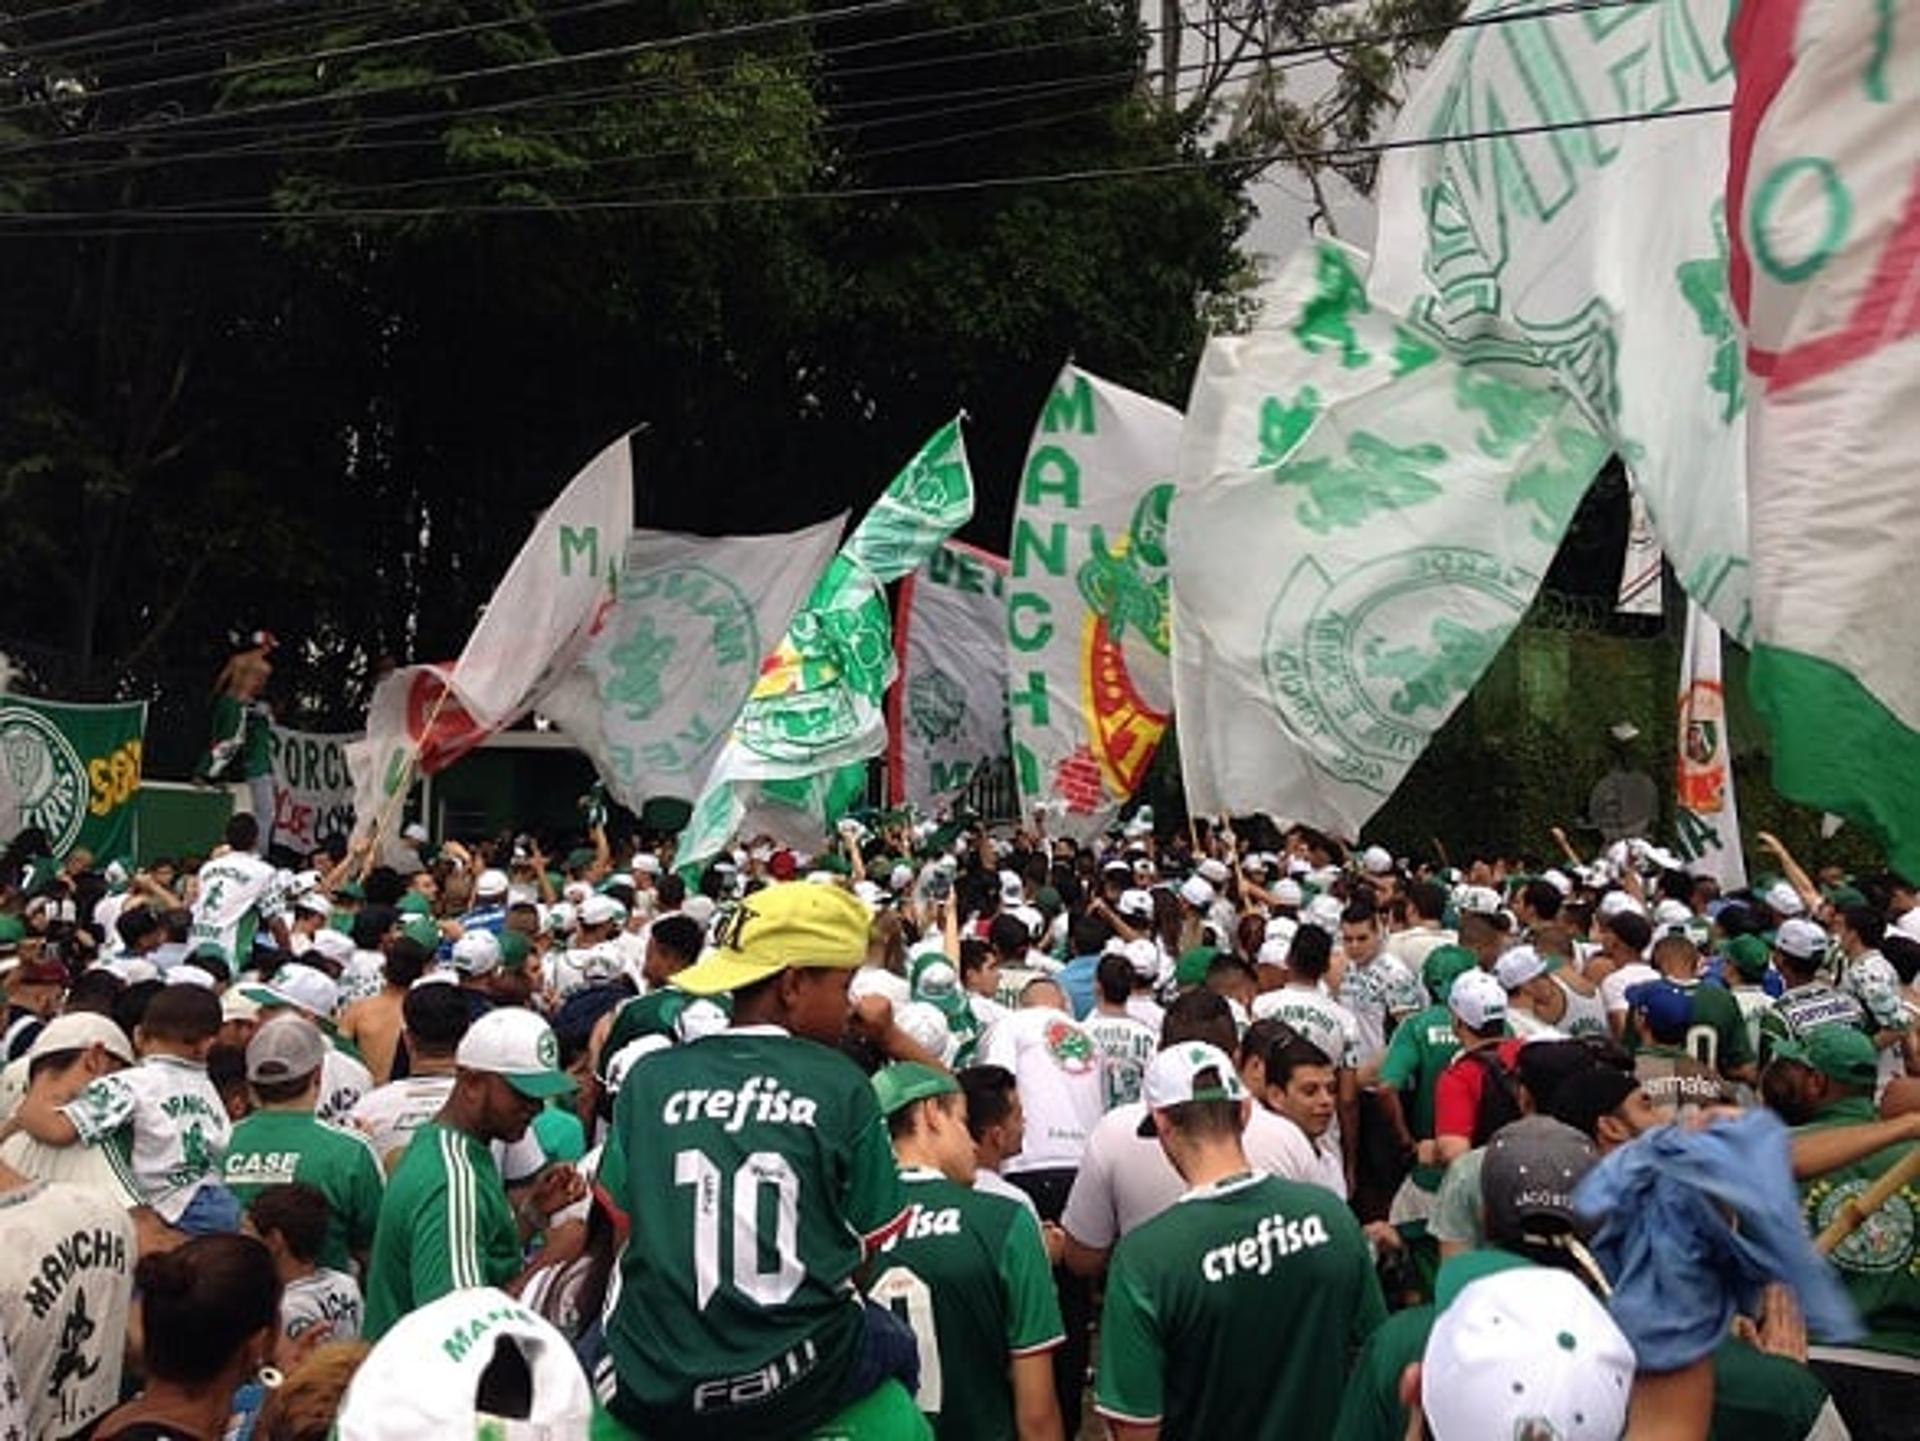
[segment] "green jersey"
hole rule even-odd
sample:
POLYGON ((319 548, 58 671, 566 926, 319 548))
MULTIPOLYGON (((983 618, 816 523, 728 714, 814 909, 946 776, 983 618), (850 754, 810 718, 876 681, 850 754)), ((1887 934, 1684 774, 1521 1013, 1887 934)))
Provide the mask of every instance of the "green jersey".
MULTIPOLYGON (((1830 1255, 1869 1333, 1860 1347, 1920 1357, 1920 1183, 1909 1182, 1832 1251, 1830 1255)), ((1856 1198, 1913 1148, 1910 1143, 1884 1148, 1851 1165, 1819 1175, 1801 1185, 1803 1211, 1809 1234, 1819 1234, 1840 1212, 1846 1201, 1856 1198)), ((1802 1131, 1873 1122, 1879 1119, 1870 1097, 1852 1097, 1829 1105, 1815 1121, 1795 1129, 1802 1131)))
POLYGON ((841 1053, 770 1026, 734 1028, 640 1058, 619 1089, 612 1132, 596 1177, 612 1203, 631 1218, 607 1335, 620 1387, 613 1409, 647 1435, 738 1440, 800 1434, 832 1415, 860 1342, 865 1320, 851 1277, 868 1252, 903 1222, 905 1201, 886 1129, 867 1078, 841 1053))
POLYGON ((503 1286, 521 1270, 521 1246, 505 1190, 487 1145, 436 1121, 419 1127, 387 1184, 374 1237, 367 1278, 365 1337, 374 1341, 409 1312, 455 1290, 481 1286, 503 1286))
MULTIPOLYGON (((1394 1030, 1381 1064, 1380 1082, 1404 1094, 1409 1129, 1417 1141, 1434 1138, 1435 1097, 1439 1077, 1461 1048, 1445 1004, 1432 1006, 1410 1017, 1394 1030)), ((1416 1164, 1410 1175, 1415 1185, 1428 1192, 1437 1192, 1444 1174, 1444 1167, 1416 1164)))
POLYGON ((317 1120, 310 1111, 268 1109, 256 1112, 235 1125, 223 1166, 223 1179, 243 1208, 268 1187, 297 1181, 314 1186, 326 1196, 330 1210, 328 1229, 316 1262, 335 1271, 347 1271, 351 1253, 367 1253, 373 1239, 384 1189, 384 1174, 370 1143, 362 1135, 317 1120))
MULTIPOLYGON (((1715 1068, 1723 1074, 1751 1065, 1756 1061, 1752 1039, 1739 1003, 1724 986, 1694 980, 1672 982, 1690 995, 1693 1007, 1694 1026, 1711 1028, 1715 1036, 1715 1068)), ((1634 1053, 1641 1049, 1635 1028, 1629 1025, 1625 1038, 1627 1051, 1634 1053)))
POLYGON ((875 1260, 870 1298, 890 1307, 912 1328, 919 1342, 920 1376, 917 1400, 941 1441, 1014 1441, 1016 1431, 1007 1364, 1011 1356, 1051 1349, 1065 1339, 1062 1321, 1040 1230, 1030 1214, 1016 1202, 959 1185, 936 1171, 915 1169, 902 1172, 910 1207, 906 1226, 883 1244, 875 1260))
POLYGON ((731 1011, 731 996, 696 997, 668 985, 623 1003, 614 1014, 601 1054, 602 1080, 609 1062, 630 1044, 644 1038, 657 1038, 669 1044, 680 1044, 691 1037, 726 1025, 731 1011))
POLYGON ((1266 1176, 1244 1176, 1201 1188, 1121 1238, 1113 1254, 1101 1318, 1095 1406, 1113 1420, 1160 1424, 1167 1439, 1231 1437, 1248 1441, 1297 1441, 1330 1435, 1340 1407, 1350 1356, 1386 1316, 1383 1299, 1360 1226, 1340 1200, 1326 1189, 1266 1176))

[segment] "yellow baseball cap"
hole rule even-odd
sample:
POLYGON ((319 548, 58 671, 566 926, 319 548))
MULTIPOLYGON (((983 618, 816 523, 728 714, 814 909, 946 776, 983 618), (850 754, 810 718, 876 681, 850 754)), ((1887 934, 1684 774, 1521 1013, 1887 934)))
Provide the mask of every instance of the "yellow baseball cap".
POLYGON ((736 990, 768 978, 787 968, 857 969, 866 959, 870 914, 856 897, 837 887, 795 882, 772 885, 745 897, 716 923, 714 942, 694 965, 673 976, 674 987, 697 996, 736 990))

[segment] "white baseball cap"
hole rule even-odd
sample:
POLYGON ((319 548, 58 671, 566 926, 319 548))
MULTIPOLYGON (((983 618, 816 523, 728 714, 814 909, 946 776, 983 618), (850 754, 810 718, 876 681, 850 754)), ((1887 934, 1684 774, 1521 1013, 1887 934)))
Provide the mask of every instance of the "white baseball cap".
POLYGON ((1680 900, 1667 898, 1659 901, 1654 908, 1651 919, 1658 925, 1683 925, 1692 920, 1694 915, 1692 908, 1680 900))
POLYGON ((1498 913, 1502 908, 1501 897, 1495 889, 1483 886, 1465 886, 1456 894, 1455 901, 1457 908, 1462 912, 1490 916, 1498 913))
POLYGON ((1140 1123, 1139 1135, 1153 1136, 1151 1111, 1191 1102, 1207 1100, 1241 1101, 1248 1095, 1230 1058, 1217 1047, 1197 1040, 1166 1047, 1156 1054, 1143 1075, 1141 1096, 1149 1115, 1140 1123), (1201 1073, 1211 1069, 1215 1078, 1204 1085, 1200 1083, 1201 1073))
POLYGON ((475 881, 474 892, 476 896, 504 896, 510 887, 510 879, 504 871, 490 867, 480 872, 475 881))
POLYGON ((659 857, 651 852, 642 851, 635 855, 633 864, 634 872, 655 876, 662 874, 662 864, 659 857))
POLYGON ((1297 935, 1301 924, 1296 918, 1285 916, 1269 917, 1265 923, 1263 937, 1265 941, 1278 941, 1289 947, 1297 935))
POLYGON ((1117 908, 1121 915, 1131 918, 1151 921, 1154 913, 1154 904, 1152 894, 1145 889, 1134 888, 1123 891, 1118 899, 1117 908))
POLYGON ((1366 848, 1361 857, 1361 863, 1365 871, 1372 875, 1386 875, 1392 871, 1394 863, 1391 853, 1383 847, 1376 845, 1366 848))
POLYGON ((1304 909, 1302 917, 1306 923, 1316 926, 1334 936, 1338 936, 1345 907, 1338 898, 1330 895, 1321 895, 1315 897, 1304 909))
POLYGON ((109 1053, 129 1065, 135 1062, 134 1050, 124 1031, 108 1017, 91 1012, 70 1012, 53 1018, 38 1032, 27 1053, 29 1061, 48 1055, 88 1048, 97 1044, 109 1053))
POLYGON ((704 928, 711 922, 718 907, 713 898, 702 893, 694 893, 685 898, 680 909, 682 914, 704 928))
POLYGON ((1186 878, 1179 888, 1178 894, 1183 901, 1197 909, 1204 909, 1212 905, 1216 897, 1215 889, 1203 876, 1196 874, 1186 878))
POLYGON ((1260 946, 1256 954, 1256 965, 1286 968, 1291 946, 1291 937, 1269 936, 1260 946))
POLYGON ((1510 992, 1552 969, 1547 961, 1531 946, 1522 945, 1513 947, 1502 954, 1495 964, 1493 974, 1500 987, 1510 992))
POLYGON ((1529 1435, 1552 1436, 1564 1441, 1614 1441, 1623 1433, 1636 1364, 1632 1347, 1599 1301, 1571 1274, 1528 1265, 1484 1277, 1466 1285, 1438 1317, 1428 1338, 1421 1373, 1422 1406, 1434 1441, 1484 1441, 1488 1438, 1529 1435))
POLYGON ((317 968, 296 962, 283 965, 267 983, 240 987, 241 994, 263 1007, 291 1007, 323 1019, 331 1019, 339 1004, 339 988, 333 980, 317 968))
POLYGON ((1216 887, 1226 884, 1230 875, 1229 869, 1224 862, 1214 857, 1208 857, 1201 860, 1196 868, 1196 873, 1216 887))
POLYGON ((404 1316, 387 1332, 356 1371, 342 1401, 335 1432, 340 1441, 410 1441, 429 1436, 499 1436, 504 1441, 586 1436, 593 1425, 593 1396, 587 1377, 567 1338, 544 1318, 496 1288, 476 1288, 452 1292, 404 1316), (481 1379, 504 1345, 517 1350, 531 1380, 531 1410, 525 1419, 502 1419, 479 1410, 481 1379))
POLYGON ((316 890, 308 890, 297 897, 295 904, 297 910, 322 917, 330 917, 333 909, 331 899, 323 892, 316 890))
POLYGON ((574 1092, 576 1083, 558 1068, 559 1048, 553 1030, 544 1019, 530 1011, 514 1007, 501 1007, 483 1014, 468 1028, 455 1053, 457 1067, 501 1075, 519 1093, 537 1101, 574 1092))
POLYGON ((428 842, 429 834, 427 827, 420 822, 416 821, 407 824, 401 831, 401 835, 404 840, 418 844, 428 842))
POLYGON ((218 984, 213 974, 199 966, 184 962, 173 966, 164 976, 164 983, 170 986, 177 985, 197 985, 212 992, 218 990, 218 984))
POLYGON ((344 965, 354 954, 355 948, 350 937, 339 931, 327 928, 315 933, 312 939, 310 949, 334 963, 344 965))
POLYGON ((454 944, 451 951, 451 960, 455 970, 471 976, 485 975, 497 970, 503 960, 499 939, 489 930, 477 929, 463 934, 454 944))
POLYGON ((1291 876, 1278 880, 1270 890, 1275 904, 1297 908, 1304 904, 1305 897, 1300 883, 1291 876))
POLYGON ((1802 960, 1811 959, 1824 955, 1828 945, 1828 935, 1818 924, 1800 917, 1794 917, 1783 921, 1776 932, 1775 947, 1786 954, 1802 960))
POLYGON ((626 908, 613 897, 603 894, 595 894, 587 897, 577 908, 576 917, 580 926, 597 926, 623 921, 626 915, 626 908))
POLYGON ((1920 906, 1910 909, 1894 920, 1892 928, 1899 933, 1913 940, 1920 941, 1920 906))
POLYGON ((1150 939, 1142 937, 1121 944, 1119 951, 1128 961, 1135 975, 1142 980, 1153 981, 1160 973, 1160 955, 1158 946, 1150 939))
POLYGON ((871 911, 876 911, 887 897, 881 886, 871 880, 861 879, 853 884, 853 894, 871 911))
POLYGON ((1763 897, 1767 906, 1782 917, 1797 917, 1805 914, 1805 905, 1798 891, 1787 881, 1781 879, 1768 888, 1763 897))
POLYGON ((1508 1011, 1506 991, 1494 976, 1476 968, 1465 972, 1456 979, 1449 995, 1448 1004, 1453 1014, 1468 1028, 1477 1031, 1506 1018, 1508 1011))
POLYGON ((1023 904, 1025 899, 1025 884, 1017 873, 1010 871, 1001 871, 999 875, 1000 896, 1003 905, 1016 905, 1023 904))
POLYGON ((1596 912, 1602 917, 1609 917, 1625 912, 1631 912, 1645 916, 1646 909, 1643 903, 1637 898, 1625 891, 1616 890, 1607 892, 1601 899, 1596 912))

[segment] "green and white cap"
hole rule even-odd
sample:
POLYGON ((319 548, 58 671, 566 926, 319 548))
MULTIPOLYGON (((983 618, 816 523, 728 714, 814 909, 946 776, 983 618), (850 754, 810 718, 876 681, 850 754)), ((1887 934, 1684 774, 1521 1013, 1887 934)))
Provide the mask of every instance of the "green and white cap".
POLYGON ((1141 1095, 1148 1112, 1138 1131, 1143 1136, 1153 1135, 1151 1112, 1195 1101, 1241 1101, 1248 1095, 1230 1058, 1218 1047, 1196 1040, 1167 1047, 1154 1056, 1143 1077, 1141 1095))
POLYGON ((1538 1267, 1522 1267, 1483 1277, 1466 1286, 1436 1320, 1425 1350, 1421 1375, 1422 1407, 1434 1441, 1485 1441, 1492 1437, 1542 1436, 1564 1441, 1615 1441, 1623 1433, 1636 1362, 1631 1345, 1599 1301, 1570 1274, 1538 1267))
POLYGON ((456 1052, 456 1063, 459 1068, 501 1075, 519 1093, 537 1101, 574 1092, 577 1084, 558 1067, 559 1048, 552 1028, 540 1017, 524 1009, 503 1007, 485 1013, 469 1027, 456 1052))
POLYGON ((424 1437, 484 1437, 507 1441, 554 1441, 587 1436, 593 1423, 593 1400, 589 1381, 568 1340, 551 1323, 497 1288, 475 1288, 453 1292, 404 1316, 377 1344, 355 1374, 342 1403, 334 1434, 341 1441, 411 1441, 424 1437), (481 1378, 507 1348, 518 1353, 529 1379, 531 1406, 525 1419, 509 1419, 488 1412, 481 1378))

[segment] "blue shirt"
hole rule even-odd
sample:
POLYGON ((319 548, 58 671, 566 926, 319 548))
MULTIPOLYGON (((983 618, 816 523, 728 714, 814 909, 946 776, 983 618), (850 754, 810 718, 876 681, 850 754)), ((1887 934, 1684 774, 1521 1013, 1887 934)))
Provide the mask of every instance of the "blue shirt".
POLYGON ((1083 1020, 1093 1011, 1095 996, 1095 976, 1101 956, 1097 953, 1073 958, 1053 978, 1065 993, 1075 1019, 1083 1020))

